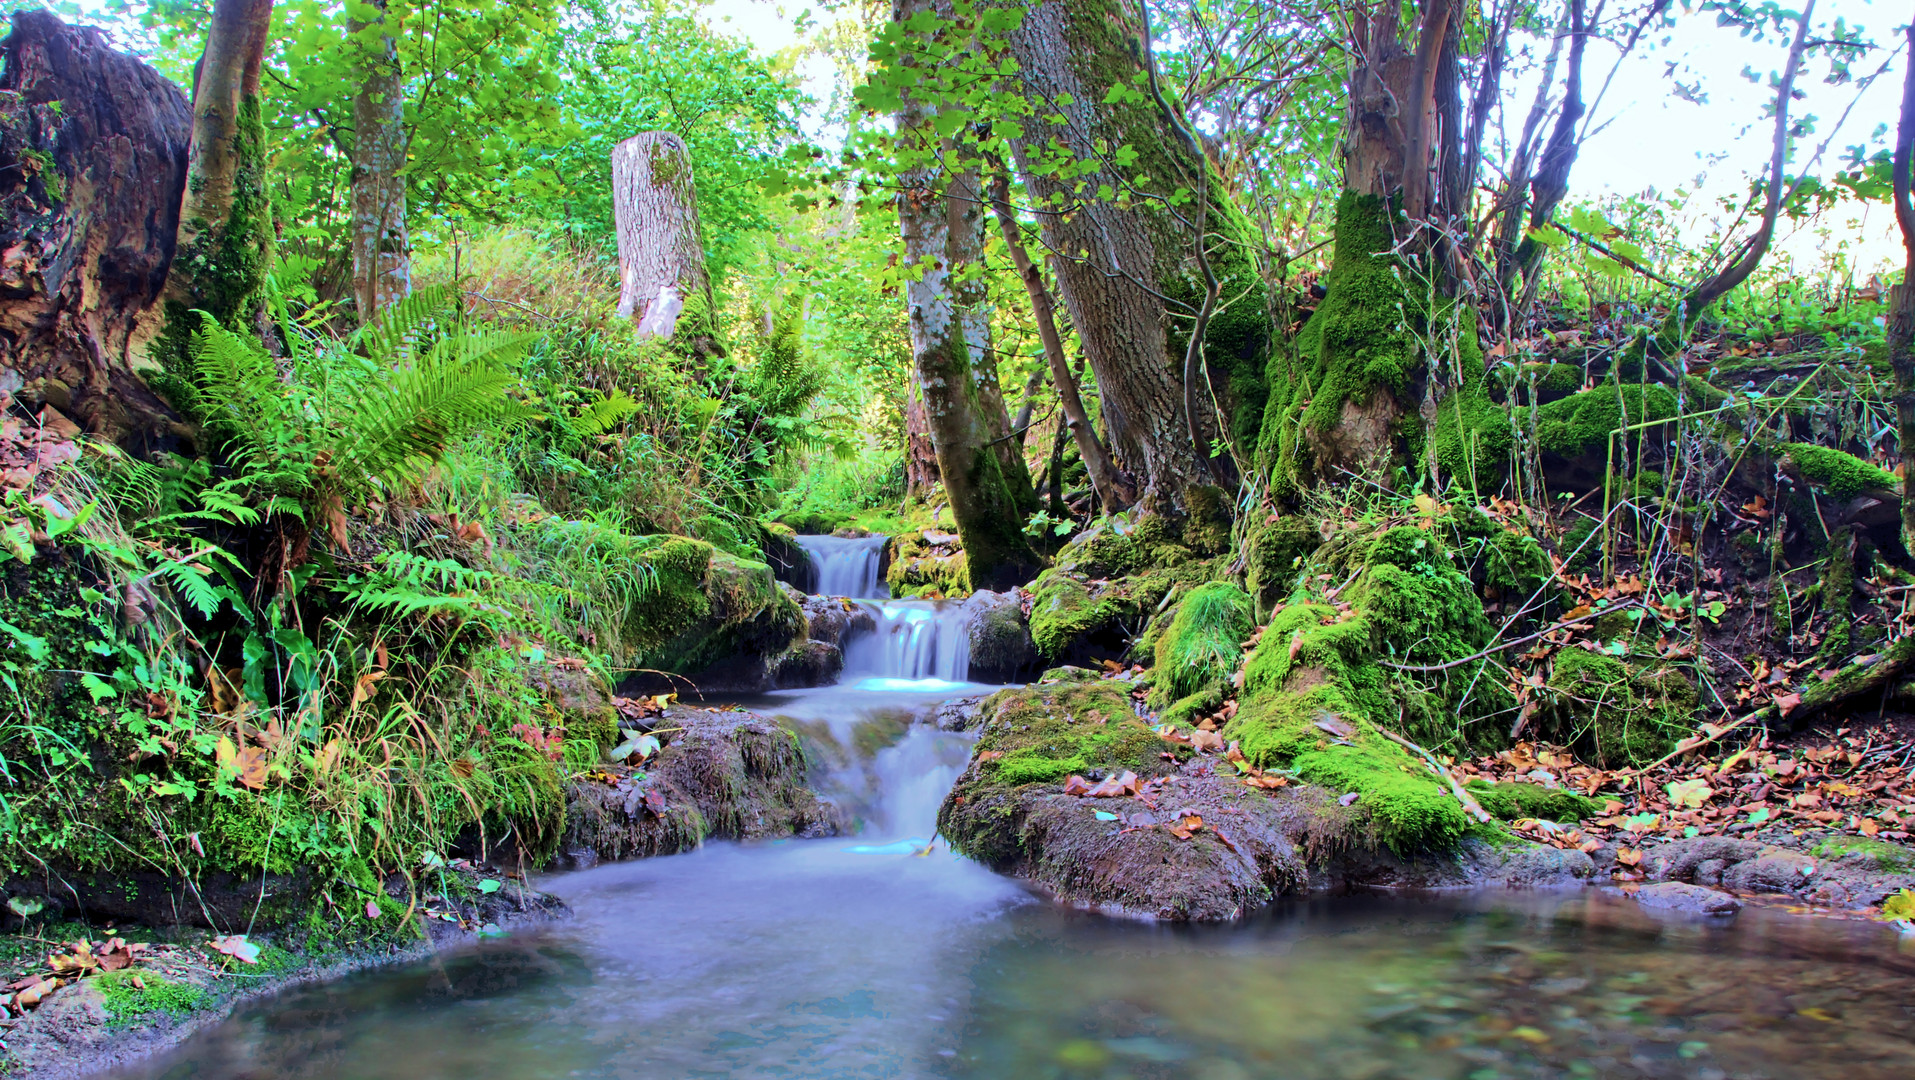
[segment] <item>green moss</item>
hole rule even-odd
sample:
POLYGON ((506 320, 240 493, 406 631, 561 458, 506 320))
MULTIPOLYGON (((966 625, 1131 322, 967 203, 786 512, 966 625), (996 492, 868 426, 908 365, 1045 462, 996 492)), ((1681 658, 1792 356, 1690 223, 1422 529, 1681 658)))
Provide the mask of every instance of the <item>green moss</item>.
POLYGON ((1537 443, 1543 451, 1566 459, 1606 452, 1611 433, 1627 426, 1673 419, 1677 414, 1677 396, 1668 387, 1657 384, 1643 385, 1609 382, 1563 399, 1538 406, 1535 424, 1537 443))
MULTIPOLYGON (((1232 504, 1229 494, 1215 485, 1194 485, 1184 492, 1186 517, 1182 527, 1181 542, 1195 554, 1204 556, 1221 554, 1230 550, 1232 535, 1232 504)), ((1261 419, 1261 401, 1256 406, 1257 420, 1261 419)))
POLYGON ((1851 498, 1873 490, 1899 491, 1900 482, 1891 472, 1838 449, 1805 443, 1784 443, 1778 448, 1796 467, 1805 480, 1839 498, 1851 498))
POLYGON ((1250 596, 1229 583, 1215 582, 1198 586, 1181 601, 1166 633, 1155 644, 1152 703, 1158 709, 1178 699, 1185 698, 1228 678, 1241 660, 1240 646, 1254 627, 1250 596))
POLYGON ((496 800, 496 807, 521 848, 535 867, 546 862, 556 850, 563 832, 566 803, 561 779, 555 762, 520 740, 508 738, 496 741, 485 762, 496 800))
MULTIPOLYGON (((1439 404, 1432 450, 1443 469, 1464 482, 1479 487, 1492 487, 1510 461, 1515 439, 1509 410, 1494 401, 1486 388, 1479 383, 1451 393, 1439 404)), ((1526 423, 1526 410, 1519 409, 1515 423, 1526 423)))
POLYGON ((1811 851, 1815 856, 1827 859, 1836 859, 1856 854, 1872 868, 1879 871, 1904 871, 1915 869, 1915 852, 1902 846, 1869 838, 1835 835, 1820 841, 1811 851))
POLYGON ((1601 803, 1562 788, 1549 788, 1540 784, 1519 781, 1496 783, 1478 779, 1465 785, 1483 808, 1500 819, 1510 821, 1525 818, 1536 818, 1562 823, 1576 822, 1599 814, 1603 807, 1601 803))
POLYGON ((1327 296, 1305 324, 1291 350, 1276 350, 1270 358, 1266 378, 1269 394, 1258 444, 1258 469, 1271 477, 1274 494, 1286 497, 1310 471, 1307 431, 1327 432, 1339 425, 1345 403, 1366 404, 1373 394, 1405 389, 1412 369, 1422 362, 1415 342, 1402 326, 1408 298, 1400 277, 1401 265, 1391 253, 1395 244, 1388 205, 1378 198, 1345 190, 1338 200, 1334 227, 1336 250, 1330 271, 1321 279, 1327 296))
POLYGON ((1044 656, 1058 660, 1087 640, 1116 629, 1121 621, 1137 616, 1135 605, 1117 596, 1094 597, 1086 585, 1059 571, 1051 570, 1036 581, 1030 620, 1033 641, 1044 656))
POLYGON ((1337 795, 1357 793, 1356 806, 1371 824, 1378 844, 1400 854, 1450 849, 1464 835, 1470 823, 1460 804, 1418 759, 1371 729, 1354 703, 1333 682, 1322 682, 1304 689, 1262 691, 1241 701, 1237 712, 1225 729, 1225 737, 1239 741, 1243 755, 1260 768, 1291 768, 1305 781, 1325 787, 1337 795))
POLYGON ((193 241, 174 254, 168 287, 177 294, 164 303, 162 328, 149 347, 148 356, 159 368, 153 379, 156 388, 189 414, 196 414, 197 392, 190 342, 201 324, 194 311, 205 311, 227 329, 246 329, 271 265, 273 246, 271 199, 266 189, 266 137, 260 98, 256 95, 241 99, 233 150, 236 158, 233 196, 225 221, 186 223, 196 227, 193 241))
POLYGON ((983 702, 977 765, 988 784, 1016 787, 1036 783, 1048 783, 1096 769, 1131 770, 1144 775, 1165 771, 1159 753, 1170 747, 1131 709, 1127 683, 1101 680, 1052 683, 1000 691, 983 702))
POLYGON ((1287 515, 1253 530, 1246 539, 1244 552, 1247 589, 1261 612, 1268 612, 1288 596, 1294 587, 1304 561, 1322 544, 1318 528, 1310 519, 1297 515, 1287 515))
POLYGON ((922 530, 914 530, 892 536, 891 555, 885 578, 894 598, 960 598, 968 595, 972 590, 967 554, 961 550, 950 556, 937 555, 933 547, 925 541, 922 530))
POLYGON ((1594 651, 1566 647, 1555 656, 1547 685, 1552 695, 1549 707, 1542 712, 1541 733, 1546 740, 1570 747, 1609 768, 1645 764, 1664 755, 1692 725, 1697 701, 1695 686, 1682 672, 1667 666, 1635 670, 1618 658, 1594 651))
POLYGON ((99 989, 110 1021, 122 1025, 163 1017, 171 1019, 181 1018, 210 1004, 211 996, 205 989, 169 978, 151 969, 126 969, 98 974, 89 981, 99 989), (135 978, 144 986, 135 985, 135 978))
POLYGON ((1553 577, 1553 569, 1543 548, 1534 538, 1516 531, 1500 531, 1489 539, 1483 554, 1482 581, 1486 592, 1504 600, 1520 603, 1540 590, 1553 577))

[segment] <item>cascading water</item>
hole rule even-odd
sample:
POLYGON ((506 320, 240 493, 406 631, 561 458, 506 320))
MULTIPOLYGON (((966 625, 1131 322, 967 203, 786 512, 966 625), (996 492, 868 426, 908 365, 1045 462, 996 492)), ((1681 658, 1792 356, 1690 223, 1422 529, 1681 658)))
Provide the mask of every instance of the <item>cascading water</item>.
POLYGON ((853 636, 845 643, 845 679, 867 689, 931 689, 942 684, 966 682, 971 661, 968 634, 962 620, 962 604, 954 601, 896 600, 862 605, 872 613, 876 629, 853 636))
POLYGON ((883 552, 889 537, 881 535, 849 538, 826 535, 798 535, 795 540, 805 552, 811 565, 811 591, 817 595, 858 599, 884 599, 889 593, 880 575, 883 552))
POLYGON ((810 560, 810 580, 817 595, 867 601, 858 605, 870 613, 875 629, 853 631, 844 642, 845 664, 843 681, 864 689, 930 690, 969 679, 969 643, 958 602, 888 599, 888 589, 879 572, 887 537, 880 535, 854 538, 802 534, 795 539, 810 560))

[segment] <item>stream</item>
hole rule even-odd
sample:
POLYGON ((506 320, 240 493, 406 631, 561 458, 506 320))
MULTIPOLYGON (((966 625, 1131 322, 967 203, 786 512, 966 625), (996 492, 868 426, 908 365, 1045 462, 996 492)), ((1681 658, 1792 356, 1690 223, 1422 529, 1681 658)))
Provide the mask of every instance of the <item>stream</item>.
POLYGON ((1879 924, 1805 919, 1752 907, 1722 924, 1651 912, 1599 890, 1342 897, 1287 901, 1232 927, 1184 927, 1119 921, 1054 905, 933 843, 937 805, 967 760, 970 738, 922 722, 940 702, 984 689, 970 683, 955 603, 883 600, 877 544, 804 537, 821 583, 873 606, 877 629, 851 644, 840 685, 751 698, 751 708, 787 717, 821 747, 819 787, 863 827, 854 837, 708 845, 697 852, 545 877, 534 884, 567 900, 576 917, 255 1002, 165 1055, 112 1074, 124 1078, 680 1078, 1338 1078, 1655 1077, 1904 1079, 1915 1074, 1915 948, 1879 924))

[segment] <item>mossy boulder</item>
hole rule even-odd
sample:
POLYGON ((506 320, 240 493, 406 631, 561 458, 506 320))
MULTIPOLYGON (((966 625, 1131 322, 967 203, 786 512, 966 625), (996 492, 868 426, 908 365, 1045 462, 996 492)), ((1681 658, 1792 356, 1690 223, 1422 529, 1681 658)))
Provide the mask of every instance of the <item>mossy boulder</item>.
POLYGON ((1249 532, 1244 548, 1246 587, 1259 612, 1268 612, 1288 597, 1296 582, 1305 561, 1323 543, 1314 520, 1292 513, 1265 524, 1249 532))
POLYGON ((1153 569, 1119 579, 1084 579, 1081 574, 1059 566, 1046 571, 1031 585, 1030 631, 1039 653, 1047 660, 1081 662, 1125 657, 1131 653, 1136 638, 1173 594, 1210 580, 1215 570, 1213 562, 1187 561, 1171 567, 1153 569))
POLYGON ((1571 823, 1595 816, 1601 812, 1603 803, 1560 787, 1552 788, 1539 783, 1516 781, 1498 783, 1477 779, 1466 784, 1467 790, 1485 810, 1504 821, 1532 818, 1561 823, 1571 823))
POLYGON ((1181 600, 1166 632, 1154 644, 1151 704, 1160 709, 1172 702, 1221 685, 1235 671, 1242 659, 1241 646, 1254 627, 1251 597, 1230 583, 1214 582, 1198 585, 1181 600))
POLYGON ((965 600, 962 609, 962 623, 969 649, 970 677, 975 681, 1008 682, 1029 671, 1038 661, 1038 653, 1024 612, 1020 595, 1015 590, 1007 592, 977 591, 965 600))
POLYGON ((1852 498, 1873 492, 1899 492, 1901 484, 1892 472, 1836 448, 1804 443, 1784 443, 1777 448, 1782 456, 1782 466, 1798 475, 1805 481, 1839 498, 1852 498))
POLYGON ((932 530, 915 530, 893 536, 888 544, 889 556, 884 576, 893 598, 956 599, 968 595, 971 590, 970 575, 964 552, 956 547, 956 536, 932 530))
POLYGON ((1646 764, 1666 754, 1693 726, 1698 692, 1688 676, 1671 665, 1634 666, 1617 657, 1572 646, 1555 655, 1547 683, 1549 702, 1541 713, 1540 736, 1553 743, 1567 746, 1607 768, 1646 764))
POLYGON ((838 830, 835 810, 806 787, 806 756, 793 733, 767 718, 746 711, 709 711, 673 705, 660 720, 660 729, 670 729, 662 749, 642 770, 613 767, 614 783, 577 777, 567 782, 561 863, 578 869, 603 861, 670 854, 697 848, 707 839, 747 839, 832 835, 838 830))
POLYGON ((768 685, 771 659, 785 653, 804 633, 805 619, 800 607, 780 586, 766 563, 726 554, 703 541, 671 536, 647 553, 657 581, 626 613, 626 639, 636 647, 633 665, 690 677, 704 690, 761 689, 768 685))

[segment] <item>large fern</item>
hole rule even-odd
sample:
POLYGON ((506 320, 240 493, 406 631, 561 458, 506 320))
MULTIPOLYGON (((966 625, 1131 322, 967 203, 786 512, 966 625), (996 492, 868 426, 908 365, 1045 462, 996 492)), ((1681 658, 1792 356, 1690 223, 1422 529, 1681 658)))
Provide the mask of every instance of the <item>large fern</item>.
POLYGON ((272 498, 288 497, 308 503, 392 498, 419 482, 458 437, 518 410, 509 393, 517 378, 509 368, 538 338, 527 333, 474 331, 463 326, 451 288, 426 289, 387 308, 352 339, 353 350, 297 350, 291 380, 282 380, 277 364, 254 340, 226 329, 205 312, 194 342, 196 373, 194 410, 223 440, 225 453, 272 498))

